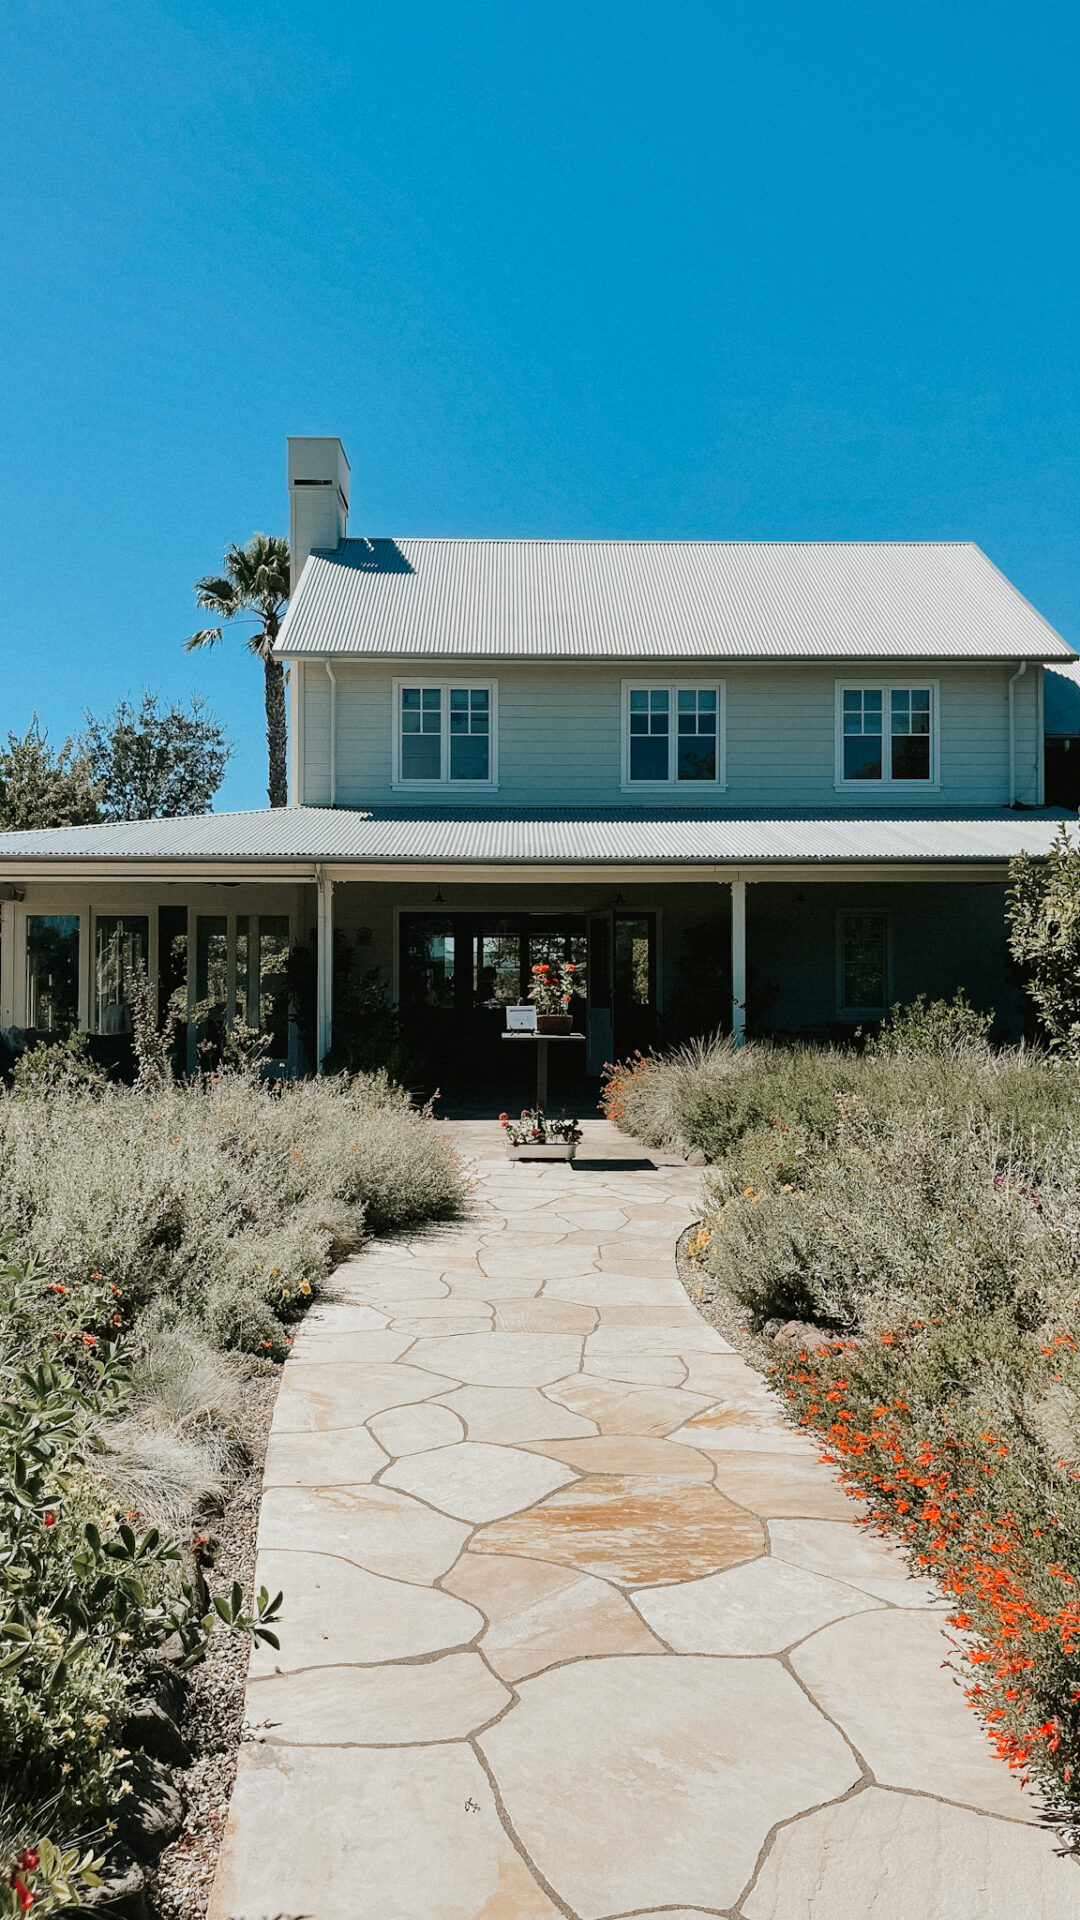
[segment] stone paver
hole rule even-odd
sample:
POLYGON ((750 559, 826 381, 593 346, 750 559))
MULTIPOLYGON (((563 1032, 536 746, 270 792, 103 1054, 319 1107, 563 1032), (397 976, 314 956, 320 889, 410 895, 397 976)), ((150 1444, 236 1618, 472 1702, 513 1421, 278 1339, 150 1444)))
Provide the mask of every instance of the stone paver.
POLYGON ((517 1448, 468 1441, 453 1447, 409 1455, 384 1472, 382 1483, 401 1489, 458 1518, 478 1523, 494 1520, 532 1506, 544 1496, 574 1479, 572 1469, 517 1448))
POLYGON ((1035 1804, 996 1760, 942 1663, 950 1654, 936 1594, 887 1543, 865 1532, 812 1441, 791 1427, 763 1381, 693 1310, 676 1275, 674 1241, 696 1212, 700 1174, 587 1122, 581 1164, 507 1163, 497 1126, 466 1122, 457 1134, 478 1175, 467 1218, 408 1240, 378 1243, 346 1262, 298 1335, 277 1403, 266 1468, 256 1579, 285 1593, 280 1647, 252 1655, 247 1725, 210 1920, 556 1920, 708 1920, 1014 1920, 1080 1920, 1080 1875, 1057 1855, 1035 1804))
POLYGON ((815 1710, 778 1662, 689 1658, 588 1658, 520 1683, 519 1704, 480 1740, 515 1828, 536 1865, 582 1920, 599 1920, 614 1909, 641 1910, 680 1900, 729 1908, 745 1886, 771 1827, 816 1803, 849 1790, 859 1776, 858 1764, 843 1739, 815 1710))
POLYGON ((511 1701, 511 1696, 479 1655, 473 1652, 452 1654, 424 1664, 325 1667, 306 1679, 302 1701, 292 1677, 272 1676, 251 1682, 247 1702, 249 1721, 272 1744, 292 1746, 347 1746, 431 1744, 468 1736, 499 1715, 511 1701))
POLYGON ((1080 1920, 1080 1876, 1074 1864, 1055 1853, 1054 1835, 1000 1819, 989 1819, 941 1801, 868 1789, 848 1800, 809 1815, 779 1833, 754 1888, 742 1906, 747 1920, 883 1920, 1026 1920, 1080 1920))

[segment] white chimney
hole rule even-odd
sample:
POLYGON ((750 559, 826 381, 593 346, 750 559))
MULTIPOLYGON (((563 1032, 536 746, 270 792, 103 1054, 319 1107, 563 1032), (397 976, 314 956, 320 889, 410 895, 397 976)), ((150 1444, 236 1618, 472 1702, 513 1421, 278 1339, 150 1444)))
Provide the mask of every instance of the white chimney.
POLYGON ((290 437, 288 441, 288 479, 290 506, 291 591, 295 592, 306 560, 313 549, 334 551, 345 536, 349 502, 350 469, 340 440, 335 437, 290 437))

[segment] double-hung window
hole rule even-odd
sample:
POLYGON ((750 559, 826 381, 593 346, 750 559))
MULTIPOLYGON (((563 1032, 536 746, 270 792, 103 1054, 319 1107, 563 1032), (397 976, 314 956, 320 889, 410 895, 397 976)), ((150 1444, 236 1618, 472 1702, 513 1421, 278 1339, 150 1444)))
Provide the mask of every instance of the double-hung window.
POLYGON ((837 689, 837 787, 848 789, 882 788, 895 792, 916 792, 937 787, 937 688, 931 681, 921 684, 906 682, 840 683, 837 689))
POLYGON ((722 787, 724 780, 724 686, 718 682, 624 683, 623 756, 623 789, 658 787, 687 791, 722 787))
POLYGON ((496 784, 496 688, 494 682, 433 681, 427 678, 395 682, 394 784, 401 787, 490 788, 496 784))

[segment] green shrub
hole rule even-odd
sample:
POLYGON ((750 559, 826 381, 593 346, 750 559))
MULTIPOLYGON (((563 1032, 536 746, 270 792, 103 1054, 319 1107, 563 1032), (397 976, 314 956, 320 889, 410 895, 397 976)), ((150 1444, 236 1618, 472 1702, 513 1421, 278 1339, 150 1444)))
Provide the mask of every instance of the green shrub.
POLYGON ((994 1020, 994 1013, 981 1013, 972 1007, 962 989, 950 1000, 929 1001, 923 993, 906 1005, 894 1004, 877 1034, 870 1037, 867 1044, 870 1053, 927 1053, 950 1055, 960 1050, 980 1047, 986 1043, 994 1020))
MULTIPOLYGON (((108 1809, 128 1791, 121 1734, 133 1687, 169 1642, 177 1642, 188 1663, 202 1656, 209 1632, 220 1623, 277 1643, 269 1626, 277 1606, 263 1595, 250 1616, 237 1593, 213 1616, 202 1614, 194 1584, 183 1577, 186 1550, 151 1526, 139 1538, 93 1468, 110 1432, 136 1402, 128 1355, 106 1344, 116 1299, 110 1287, 99 1281, 70 1289, 12 1250, 10 1237, 0 1252, 0 1321, 5 1335, 0 1364, 0 1774, 12 1808, 27 1822, 46 1806, 54 1835, 100 1824, 108 1809)), ((20 1848, 40 1846, 40 1832, 24 1828, 20 1848)))
POLYGON ((12 1070, 12 1085, 20 1091, 46 1091, 56 1088, 101 1089, 107 1078, 92 1059, 86 1033, 80 1029, 62 1039, 30 1046, 18 1057, 12 1070))

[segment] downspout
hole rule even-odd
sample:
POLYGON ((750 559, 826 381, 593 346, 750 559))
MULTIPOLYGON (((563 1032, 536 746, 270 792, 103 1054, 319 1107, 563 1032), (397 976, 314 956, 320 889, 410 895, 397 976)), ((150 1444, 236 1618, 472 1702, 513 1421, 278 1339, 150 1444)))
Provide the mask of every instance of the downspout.
POLYGON ((329 803, 331 808, 336 807, 336 706, 337 686, 335 673, 329 661, 325 661, 324 665, 330 681, 329 757, 329 803))
POLYGON ((1027 662, 1025 658, 1020 664, 1017 670, 1008 681, 1009 768, 1009 806, 1013 807, 1016 803, 1015 755, 1015 706, 1014 689, 1016 681, 1027 672, 1027 662))

